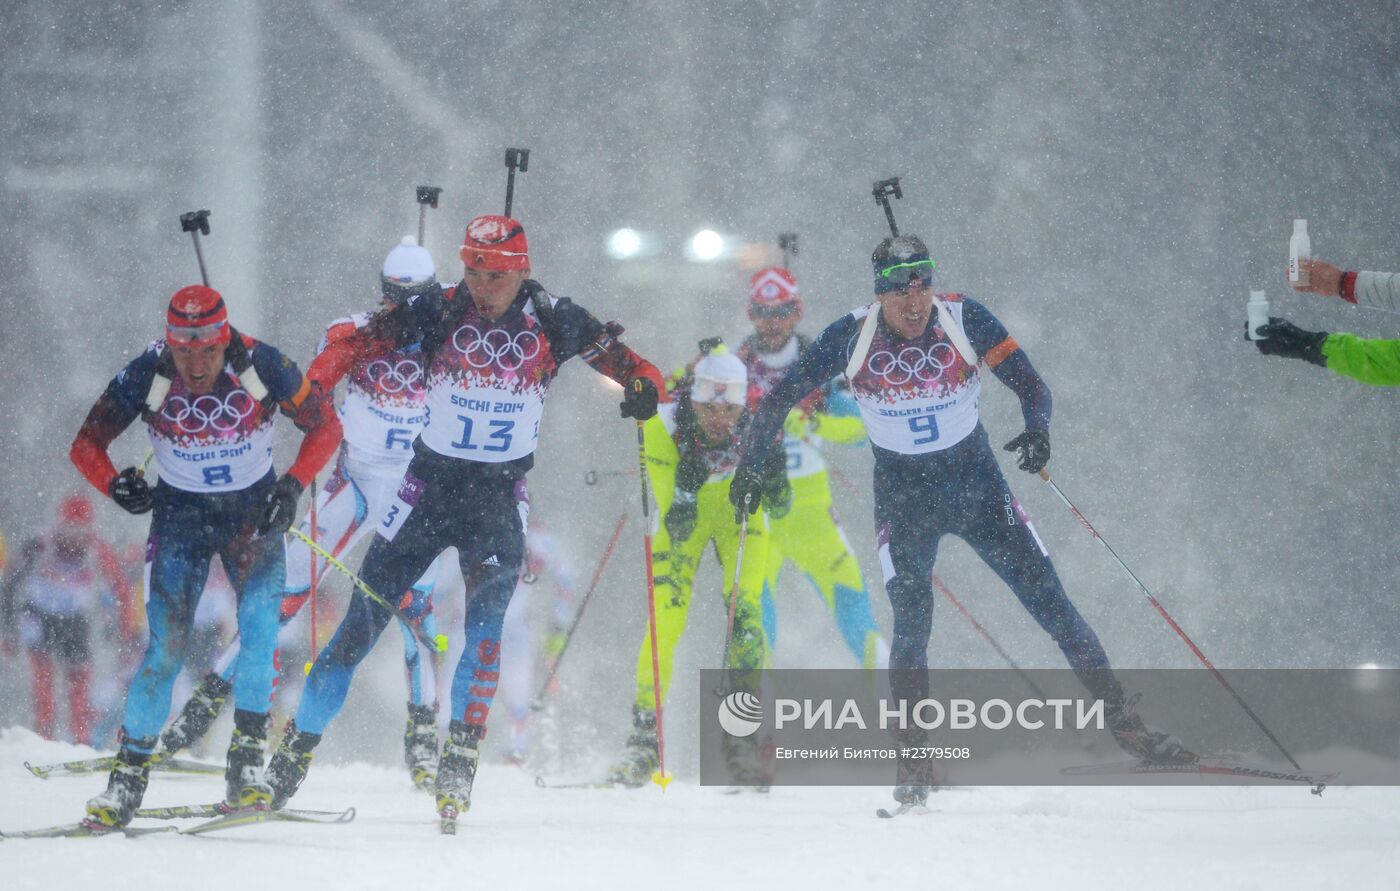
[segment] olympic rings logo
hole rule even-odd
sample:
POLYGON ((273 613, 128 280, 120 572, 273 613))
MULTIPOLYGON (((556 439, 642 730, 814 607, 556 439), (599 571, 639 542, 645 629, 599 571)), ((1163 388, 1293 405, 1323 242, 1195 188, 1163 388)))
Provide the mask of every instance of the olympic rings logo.
POLYGON ((411 395, 417 396, 427 392, 423 382, 423 371, 420 363, 412 359, 403 359, 394 364, 382 359, 377 359, 368 365, 366 372, 369 382, 379 387, 382 392, 396 394, 407 391, 411 395))
POLYGON ((473 368, 484 369, 495 365, 506 372, 518 371, 525 363, 539 355, 542 347, 541 338, 532 331, 524 330, 512 335, 504 329, 494 328, 483 333, 470 323, 457 329, 453 334, 452 341, 455 348, 466 357, 467 363, 473 368))
POLYGON ((872 353, 867 362, 870 371, 887 383, 897 387, 915 379, 925 384, 939 379, 945 371, 952 367, 957 361, 957 353, 949 343, 940 341, 925 350, 918 347, 907 347, 901 350, 897 354, 883 350, 872 353))
POLYGON ((181 396, 170 397, 162 410, 162 416, 173 422, 182 433, 195 434, 211 429, 222 434, 236 430, 242 421, 249 417, 257 407, 257 402, 245 390, 239 389, 230 392, 223 397, 210 394, 200 396, 191 401, 181 396))

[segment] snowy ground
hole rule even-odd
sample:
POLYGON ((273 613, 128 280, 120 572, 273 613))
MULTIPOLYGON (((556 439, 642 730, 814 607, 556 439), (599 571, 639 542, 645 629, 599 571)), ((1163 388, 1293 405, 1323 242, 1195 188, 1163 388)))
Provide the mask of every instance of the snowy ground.
MULTIPOLYGON (((478 778, 475 805, 454 838, 439 836, 430 800, 409 788, 403 771, 360 764, 317 764, 296 803, 307 808, 357 807, 358 818, 345 826, 262 825, 207 836, 0 841, 0 887, 7 889, 137 887, 146 890, 261 886, 293 889, 441 887, 445 881, 462 888, 704 888, 718 886, 804 889, 885 887, 1016 888, 1119 886, 1131 888, 1324 888, 1391 887, 1400 873, 1400 789, 1329 788, 1321 799, 1297 788, 1110 789, 990 788, 939 792, 928 817, 876 820, 873 809, 888 804, 887 789, 782 787, 767 795, 734 795, 677 781, 667 791, 545 790, 516 768, 487 764, 478 778)), ((17 728, 0 734, 0 831, 71 822, 103 778, 37 780, 21 764, 88 757, 90 749, 49 742, 17 728)), ((207 802, 219 796, 219 780, 159 775, 146 796, 149 805, 207 802)))

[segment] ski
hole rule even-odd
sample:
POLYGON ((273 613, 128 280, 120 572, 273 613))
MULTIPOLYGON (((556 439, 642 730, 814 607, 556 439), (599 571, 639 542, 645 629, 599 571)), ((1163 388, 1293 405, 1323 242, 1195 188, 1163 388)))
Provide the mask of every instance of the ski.
POLYGON ((608 789, 631 788, 641 788, 641 786, 629 787, 609 781, 585 781, 557 783, 548 781, 540 775, 536 775, 534 779, 536 787, 544 789, 608 789))
POLYGON ((352 806, 343 811, 325 812, 291 811, 285 809, 280 811, 263 808, 251 808, 233 811, 194 826, 179 830, 180 834, 194 835, 269 822, 293 822, 327 824, 349 823, 355 816, 355 810, 352 806))
POLYGON ((1236 762, 1218 757, 1203 757, 1193 762, 1182 764, 1160 764, 1138 761, 1128 761, 1105 764, 1076 766, 1061 768, 1061 774, 1068 776, 1095 776, 1116 775, 1193 774, 1211 776, 1233 776, 1283 782, 1291 782, 1313 786, 1314 794, 1320 794, 1327 784, 1338 776, 1339 772, 1314 772, 1281 770, 1236 762))
MULTIPOLYGON (((189 818, 212 818, 230 815, 238 810, 222 801, 209 804, 140 808, 135 813, 135 818, 166 820, 189 818)), ((290 820, 305 819, 313 821, 330 820, 341 817, 348 812, 344 811, 311 810, 292 808, 284 808, 274 813, 280 814, 280 819, 290 820)), ((348 811, 353 813, 353 808, 348 811)))
POLYGON ((884 808, 880 808, 876 810, 876 816, 883 819, 893 819, 900 816, 909 815, 925 815, 931 812, 929 808, 923 805, 909 804, 902 804, 892 811, 884 808))
MULTIPOLYGON (((100 757, 45 765, 34 765, 27 761, 23 765, 33 775, 41 779, 64 776, 88 776, 95 773, 110 771, 115 761, 115 756, 100 757)), ((171 757, 161 758, 159 754, 151 758, 151 770, 179 774, 200 775, 224 775, 225 766, 171 757)))
POLYGON ((176 831, 175 827, 168 826, 152 827, 109 827, 84 821, 77 823, 60 825, 38 829, 8 832, 0 832, 0 839, 47 838, 84 838, 120 835, 130 838, 176 831))

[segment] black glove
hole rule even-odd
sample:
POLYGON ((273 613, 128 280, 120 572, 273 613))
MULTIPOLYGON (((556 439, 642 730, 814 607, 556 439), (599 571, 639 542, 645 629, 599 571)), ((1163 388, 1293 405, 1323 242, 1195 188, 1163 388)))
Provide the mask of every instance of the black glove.
POLYGON ((153 496, 151 487, 135 467, 128 467, 119 473, 109 484, 108 493, 116 504, 131 514, 138 515, 151 511, 153 504, 153 496))
POLYGON ((773 519, 780 519, 787 515, 791 507, 793 492, 786 471, 787 454, 784 448, 774 447, 770 452, 766 464, 762 490, 762 500, 765 508, 773 519))
POLYGON ((789 513, 792 503, 793 492, 788 477, 784 474, 776 477, 769 477, 765 482, 762 495, 763 504, 769 515, 774 519, 781 519, 789 513))
POLYGON ((1004 446, 1005 451, 1013 452, 1020 451, 1018 466, 1021 470, 1031 473, 1038 473, 1047 465, 1050 458, 1050 445, 1048 430, 1028 429, 1004 446))
POLYGON ((299 498, 304 487, 290 474, 284 474, 277 482, 261 509, 256 524, 257 535, 265 535, 274 530, 279 534, 285 534, 291 527, 295 518, 299 498))
POLYGON ((689 539, 695 530, 698 511, 697 501, 695 493, 677 489, 674 499, 664 518, 665 526, 672 542, 678 544, 689 539))
POLYGON ((643 376, 631 380, 624 389, 624 399, 620 406, 621 416, 624 418, 631 417, 643 422, 656 414, 659 397, 658 391, 653 381, 643 376))
POLYGON ((734 507, 736 522, 743 522, 743 513, 753 514, 758 511, 763 493, 763 476, 751 467, 740 465, 735 471, 730 484, 729 495, 731 503, 734 507))
POLYGON ((1301 329, 1285 319, 1270 317, 1268 324, 1260 326, 1257 331, 1263 339, 1252 341, 1261 354, 1301 359, 1326 368, 1326 360, 1322 353, 1322 345, 1329 335, 1327 332, 1311 332, 1301 329))

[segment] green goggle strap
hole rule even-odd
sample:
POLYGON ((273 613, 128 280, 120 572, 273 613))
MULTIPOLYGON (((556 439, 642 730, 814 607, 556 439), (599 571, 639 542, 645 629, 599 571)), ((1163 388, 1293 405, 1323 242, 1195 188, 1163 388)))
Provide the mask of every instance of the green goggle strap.
POLYGON ((895 264, 881 270, 880 275, 885 278, 889 278, 892 272, 901 269, 913 269, 925 266, 931 271, 936 268, 936 262, 930 259, 911 262, 895 264))

